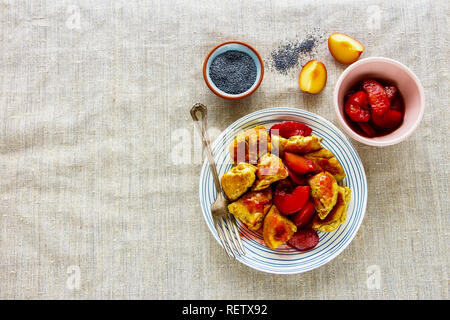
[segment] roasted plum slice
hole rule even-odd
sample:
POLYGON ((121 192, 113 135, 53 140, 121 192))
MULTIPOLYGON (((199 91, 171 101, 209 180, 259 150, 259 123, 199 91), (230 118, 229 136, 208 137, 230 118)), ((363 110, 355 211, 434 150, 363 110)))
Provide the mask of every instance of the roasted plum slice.
POLYGON ((350 96, 346 101, 344 108, 345 112, 352 121, 359 122, 368 122, 370 119, 370 111, 368 103, 368 99, 367 94, 363 91, 358 91, 350 96))
POLYGON ((397 87, 393 86, 385 86, 384 88, 386 93, 389 100, 389 101, 393 102, 392 101, 397 95, 398 91, 397 87))
POLYGON ((390 108, 390 101, 386 92, 383 86, 378 82, 374 80, 368 79, 370 80, 363 80, 362 86, 364 90, 367 94, 369 104, 371 107, 372 113, 380 116, 386 113, 390 108))
POLYGON ((310 196, 310 186, 295 186, 290 180, 286 179, 279 182, 276 187, 274 194, 274 203, 278 210, 283 214, 287 215, 292 214, 299 211, 305 204, 308 200, 310 196))
POLYGON ((311 229, 301 229, 296 232, 287 243, 289 246, 294 248, 302 252, 308 251, 312 249, 317 245, 319 241, 319 237, 316 231, 311 229))
POLYGON ((400 111, 391 109, 384 114, 380 116, 375 113, 372 114, 372 120, 378 127, 386 129, 393 128, 397 127, 402 121, 403 117, 403 115, 400 111))
POLYGON ((282 137, 287 139, 291 137, 292 136, 308 136, 312 133, 312 129, 306 125, 302 123, 294 121, 283 121, 283 122, 275 124, 270 128, 270 134, 273 135, 278 135, 282 137))
POLYGON ((336 180, 338 182, 342 181, 346 176, 345 172, 343 168, 337 159, 332 152, 328 150, 323 148, 323 149, 302 155, 306 158, 314 162, 315 172, 316 173, 324 171, 331 173, 336 180))
POLYGON ((285 152, 284 155, 284 160, 287 167, 291 170, 298 174, 304 175, 305 174, 312 172, 314 172, 315 169, 314 162, 300 155, 294 154, 289 152, 285 152))
POLYGON ((291 221, 298 227, 296 228, 301 228, 309 224, 309 223, 312 219, 315 212, 315 207, 312 201, 307 201, 305 205, 301 208, 301 210, 291 216, 290 215, 291 221))
POLYGON ((290 180, 295 184, 300 186, 307 185, 307 183, 306 179, 304 175, 300 175, 295 173, 291 170, 290 170, 288 166, 286 166, 287 172, 288 170, 290 180))

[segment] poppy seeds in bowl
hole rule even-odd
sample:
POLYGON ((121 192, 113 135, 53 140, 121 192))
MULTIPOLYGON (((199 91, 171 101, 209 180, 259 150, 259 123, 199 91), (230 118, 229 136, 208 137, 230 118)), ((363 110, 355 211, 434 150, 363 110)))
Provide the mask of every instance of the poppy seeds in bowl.
POLYGON ((248 53, 235 50, 229 50, 215 57, 210 66, 209 73, 209 77, 218 89, 229 94, 240 94, 250 89, 256 81, 257 75, 257 68, 255 63, 248 53))

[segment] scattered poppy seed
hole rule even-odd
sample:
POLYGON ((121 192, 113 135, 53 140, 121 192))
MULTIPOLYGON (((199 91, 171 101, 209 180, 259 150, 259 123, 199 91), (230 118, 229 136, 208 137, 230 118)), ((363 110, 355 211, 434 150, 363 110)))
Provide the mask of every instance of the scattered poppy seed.
POLYGON ((271 53, 273 67, 279 72, 283 74, 287 74, 289 70, 299 65, 299 58, 303 55, 310 55, 319 42, 319 38, 313 35, 309 35, 307 38, 300 42, 291 42, 281 46, 276 50, 271 53))

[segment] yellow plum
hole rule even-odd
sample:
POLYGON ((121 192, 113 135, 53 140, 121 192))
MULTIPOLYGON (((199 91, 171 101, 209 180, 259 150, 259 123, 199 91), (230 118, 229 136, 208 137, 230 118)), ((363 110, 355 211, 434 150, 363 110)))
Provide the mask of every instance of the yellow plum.
POLYGON ((301 90, 308 93, 317 94, 325 87, 327 79, 327 71, 323 63, 315 60, 312 60, 305 64, 300 73, 299 80, 299 85, 301 90))
POLYGON ((331 54, 336 60, 344 64, 350 64, 358 60, 365 48, 360 42, 349 36, 345 34, 341 33, 332 33, 328 39, 328 47, 331 54))

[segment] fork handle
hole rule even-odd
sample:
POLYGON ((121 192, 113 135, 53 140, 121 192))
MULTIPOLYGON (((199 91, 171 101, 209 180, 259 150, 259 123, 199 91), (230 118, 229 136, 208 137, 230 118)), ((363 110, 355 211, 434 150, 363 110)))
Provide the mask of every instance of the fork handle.
POLYGON ((202 142, 206 150, 207 157, 212 173, 214 180, 216 190, 219 195, 223 195, 220 182, 218 175, 216 166, 213 154, 211 149, 210 142, 207 132, 207 107, 200 103, 196 103, 190 110, 191 117, 193 118, 194 122, 196 128, 200 134, 202 139, 202 142), (198 113, 202 114, 201 115, 201 119, 198 118, 198 113))

